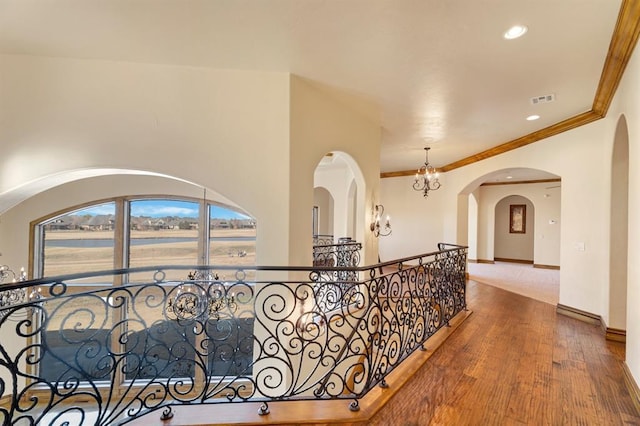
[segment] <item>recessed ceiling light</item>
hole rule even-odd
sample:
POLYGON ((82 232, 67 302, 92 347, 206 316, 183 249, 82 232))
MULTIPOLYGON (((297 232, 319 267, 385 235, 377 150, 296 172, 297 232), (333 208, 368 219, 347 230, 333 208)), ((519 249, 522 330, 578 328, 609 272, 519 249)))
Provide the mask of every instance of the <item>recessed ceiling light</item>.
POLYGON ((506 179, 513 179, 513 177, 509 175, 510 176, 506 176, 506 179))
POLYGON ((504 34, 504 38, 509 40, 518 38, 522 36, 526 33, 528 29, 526 26, 522 25, 515 25, 508 29, 504 34))
POLYGON ((531 115, 527 117, 526 120, 531 121, 533 121, 538 119, 541 117, 538 115, 531 115))

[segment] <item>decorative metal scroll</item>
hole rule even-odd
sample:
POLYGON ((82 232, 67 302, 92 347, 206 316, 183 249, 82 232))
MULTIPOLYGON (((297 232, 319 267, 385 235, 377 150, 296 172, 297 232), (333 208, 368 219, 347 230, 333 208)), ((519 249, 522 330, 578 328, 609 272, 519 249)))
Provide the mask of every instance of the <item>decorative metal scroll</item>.
POLYGON ((122 424, 145 415, 172 418, 175 405, 254 401, 262 401, 261 414, 268 414, 270 400, 353 399, 351 409, 358 409, 357 400, 378 384, 384 384, 385 377, 460 311, 465 309, 465 283, 466 247, 453 248, 365 268, 351 268, 365 279, 341 288, 341 280, 319 281, 318 268, 256 268, 266 274, 288 276, 293 272, 309 272, 309 281, 245 281, 245 270, 236 270, 234 280, 221 281, 204 272, 193 279, 166 281, 167 272, 185 267, 145 268, 112 271, 108 274, 86 274, 15 284, 20 288, 39 288, 40 299, 0 308, 0 392, 8 401, 0 406, 1 424, 101 425, 122 424), (147 282, 112 286, 103 285, 106 281, 121 282, 129 276, 139 277, 146 272, 150 278, 147 282), (335 297, 330 305, 321 303, 329 293, 335 297), (103 286, 85 286, 90 277, 103 286), (391 272, 378 275, 379 268, 392 268, 391 272), (16 322, 8 322, 15 314, 22 318, 16 322))
POLYGON ((317 235, 313 235, 313 243, 312 243, 314 247, 316 246, 329 245, 334 244, 334 235, 322 234, 315 234, 317 235))
MULTIPOLYGON (((313 245, 313 267, 331 268, 333 267, 342 268, 354 268, 358 266, 360 262, 360 256, 361 244, 349 238, 340 238, 337 244, 313 245)), ((344 281, 354 281, 358 274, 353 271, 341 271, 342 275, 335 272, 327 278, 333 278, 344 281)))
POLYGON ((337 308, 342 304, 347 303, 354 299, 356 291, 354 286, 358 279, 358 271, 354 268, 359 267, 361 244, 349 238, 345 237, 339 239, 337 244, 319 245, 313 247, 314 251, 313 263, 314 267, 321 267, 313 278, 322 284, 316 285, 316 303, 323 312, 330 311, 337 308))

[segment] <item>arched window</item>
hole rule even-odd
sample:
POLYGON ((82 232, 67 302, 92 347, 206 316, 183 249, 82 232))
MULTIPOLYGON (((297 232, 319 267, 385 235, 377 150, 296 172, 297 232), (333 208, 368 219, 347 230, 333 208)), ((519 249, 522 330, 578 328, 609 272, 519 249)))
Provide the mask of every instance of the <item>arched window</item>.
MULTIPOLYGON (((256 260, 256 221, 246 214, 230 207, 200 200, 183 198, 131 196, 99 201, 52 214, 33 223, 35 263, 34 273, 40 277, 135 267, 174 265, 219 265, 252 266, 256 260)), ((168 320, 164 312, 148 300, 163 300, 164 295, 162 286, 148 286, 144 290, 114 297, 66 297, 47 301, 46 310, 53 314, 39 329, 38 335, 33 336, 34 343, 45 341, 47 349, 41 356, 39 374, 51 383, 60 383, 75 370, 82 369, 85 379, 92 381, 111 379, 123 384, 128 380, 162 377, 187 377, 194 381, 197 373, 189 359, 195 356, 194 352, 181 352, 184 341, 190 349, 196 347, 196 334, 192 324, 168 320), (105 366, 102 362, 108 351, 129 354, 124 362, 134 366, 113 371, 114 375, 104 378, 105 366), (80 351, 74 344, 88 334, 94 337, 98 349, 91 348, 80 351), (186 362, 172 364, 172 368, 165 368, 175 356, 174 349, 186 362), (125 323, 126 333, 115 339, 122 331, 125 323)), ((249 344, 234 352, 231 358, 211 355, 207 360, 210 371, 250 374, 253 346, 249 344)), ((129 283, 147 283, 151 281, 150 272, 65 281, 74 287, 68 294, 95 289, 99 286, 121 285, 124 278, 129 283)), ((206 324, 206 336, 217 336, 220 332, 219 320, 231 325, 237 342, 252 334, 253 318, 239 320, 231 316, 224 319, 210 318, 206 324)), ((188 279, 188 270, 165 270, 167 281, 188 279)), ((224 269, 216 274, 221 281, 234 278, 224 269)), ((251 270, 245 276, 251 280, 255 275, 251 270)))
MULTIPOLYGON (((194 199, 140 196, 136 197, 122 197, 74 207, 64 211, 55 213, 35 223, 34 228, 35 265, 34 274, 38 277, 46 277, 76 273, 132 267, 175 265, 225 265, 250 266, 256 264, 256 221, 245 213, 230 207, 194 199)), ((132 276, 130 280, 135 281, 136 277, 132 276)))

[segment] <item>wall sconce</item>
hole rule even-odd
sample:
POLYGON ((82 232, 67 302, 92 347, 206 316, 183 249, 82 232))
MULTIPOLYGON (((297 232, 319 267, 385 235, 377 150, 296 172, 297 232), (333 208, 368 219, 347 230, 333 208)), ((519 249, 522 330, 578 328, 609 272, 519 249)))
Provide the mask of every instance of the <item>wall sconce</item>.
POLYGON ((381 218, 384 213, 384 209, 383 205, 375 205, 372 213, 373 219, 372 223, 370 225, 370 229, 374 234, 375 237, 384 236, 389 236, 392 232, 390 221, 390 217, 387 215, 384 225, 381 225, 381 218))

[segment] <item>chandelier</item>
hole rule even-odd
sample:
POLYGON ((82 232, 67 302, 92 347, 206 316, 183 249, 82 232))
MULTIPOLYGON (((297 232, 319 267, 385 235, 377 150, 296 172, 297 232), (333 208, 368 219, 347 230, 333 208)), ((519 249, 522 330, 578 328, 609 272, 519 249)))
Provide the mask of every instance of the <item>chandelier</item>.
POLYGON ((216 273, 208 271, 196 271, 188 274, 188 278, 175 288, 167 298, 167 312, 178 320, 220 319, 220 312, 229 308, 232 312, 236 310, 236 301, 233 293, 227 295, 227 289, 224 283, 217 281, 219 279, 216 273))
POLYGON ((429 164, 428 157, 429 147, 425 147, 425 163, 418 169, 414 180, 413 189, 417 191, 422 191, 424 197, 427 197, 429 192, 435 190, 439 189, 441 185, 439 181, 439 174, 436 169, 429 164))
MULTIPOLYGON (((16 305, 18 305, 35 300, 41 299, 41 291, 40 287, 32 289, 31 293, 27 293, 28 288, 20 287, 21 288, 16 288, 0 291, 0 308, 10 307, 16 305)), ((16 272, 6 265, 0 265, 0 284, 4 284, 5 280, 10 280, 10 283, 15 283, 27 281, 27 275, 23 267, 19 272, 16 272)), ((13 313, 10 318, 13 322, 23 318, 27 312, 25 311, 21 315, 14 312, 13 313)), ((4 310, 0 312, 0 319, 4 318, 10 311, 4 310)))
POLYGON ((19 273, 14 272, 9 266, 5 265, 0 265, 0 283, 3 283, 7 279, 11 279, 13 283, 18 282, 26 281, 27 277, 24 268, 21 268, 19 273))

